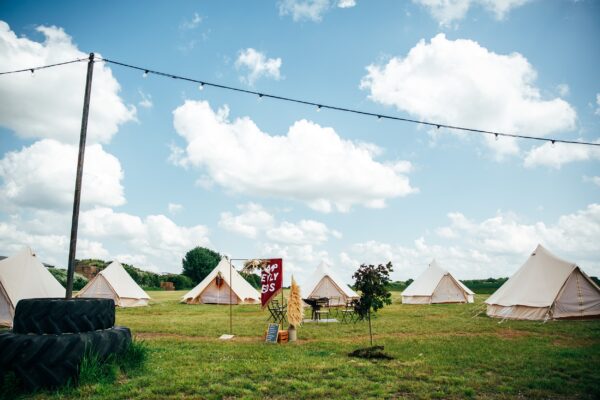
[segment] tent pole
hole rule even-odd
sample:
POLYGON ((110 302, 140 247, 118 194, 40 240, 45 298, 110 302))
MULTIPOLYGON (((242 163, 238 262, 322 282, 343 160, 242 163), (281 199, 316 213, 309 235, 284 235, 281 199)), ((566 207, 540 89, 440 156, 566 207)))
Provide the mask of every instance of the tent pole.
POLYGON ((66 289, 66 299, 71 299, 72 295, 74 269, 76 250, 79 212, 83 168, 88 119, 92 84, 94 60, 94 53, 90 53, 89 57, 84 98, 80 136, 78 159, 76 174, 72 219, 68 265, 66 289))

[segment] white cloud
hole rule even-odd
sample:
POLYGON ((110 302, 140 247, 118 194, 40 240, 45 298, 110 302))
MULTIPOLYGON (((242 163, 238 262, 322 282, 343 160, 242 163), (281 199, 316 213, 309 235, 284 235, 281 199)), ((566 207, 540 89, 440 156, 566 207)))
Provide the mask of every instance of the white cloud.
POLYGON ((280 70, 282 62, 281 58, 267 58, 265 54, 258 51, 252 48, 248 48, 239 52, 238 57, 235 63, 236 68, 244 70, 248 73, 244 76, 240 77, 241 81, 251 86, 260 78, 263 77, 271 78, 277 80, 281 79, 280 70))
POLYGON ((599 92, 596 96, 596 103, 598 107, 596 108, 595 113, 596 115, 600 115, 600 94, 599 92))
POLYGON ((342 8, 350 8, 356 6, 356 1, 354 0, 339 0, 337 4, 337 7, 342 8))
MULTIPOLYGON (((0 222, 0 247, 5 254, 2 255, 9 256, 15 254, 26 246, 32 248, 42 262, 61 267, 66 267, 68 262, 69 240, 68 236, 55 234, 36 234, 22 229, 22 226, 7 222, 0 222)), ((79 238, 77 244, 77 257, 81 259, 84 258, 93 258, 106 259, 110 253, 103 247, 102 243, 84 238, 79 238)))
POLYGON ((490 277, 509 276, 523 263, 534 248, 540 243, 559 256, 577 263, 590 275, 600 275, 600 259, 597 252, 600 239, 600 204, 590 204, 583 210, 559 217, 554 224, 546 224, 542 222, 524 223, 513 213, 499 213, 495 216, 479 222, 471 220, 461 213, 448 213, 450 225, 437 230, 453 233, 443 245, 431 244, 422 237, 415 240, 411 246, 395 245, 373 241, 358 243, 352 246, 340 258, 349 262, 383 263, 391 260, 395 267, 394 277, 401 279, 414 278, 419 275, 431 260, 435 258, 460 279, 473 279, 490 277))
MULTIPOLYGON (((48 139, 44 139, 20 150, 6 153, 0 161, 0 176, 2 184, 0 188, 0 207, 7 209, 22 207, 42 209, 71 209, 73 202, 78 147, 48 139)), ((88 208, 95 205, 106 206, 117 206, 125 203, 122 183, 123 171, 117 158, 105 152, 101 145, 94 144, 86 146, 85 165, 82 181, 82 208, 88 208)))
MULTIPOLYGON (((314 246, 309 244, 299 245, 295 245, 275 243, 265 243, 260 246, 256 257, 265 258, 283 258, 284 262, 284 285, 288 285, 291 278, 292 273, 302 288, 304 284, 310 277, 315 268, 323 261, 333 266, 332 260, 327 251, 315 248, 314 246)), ((345 278, 349 278, 344 274, 339 274, 345 278)), ((351 279, 345 279, 346 282, 351 282, 351 279)), ((334 270, 339 269, 335 265, 334 270)))
MULTIPOLYGON (((444 34, 438 34, 428 43, 422 40, 403 58, 395 57, 382 65, 371 64, 367 68, 368 73, 361 81, 360 87, 370 91, 369 99, 382 104, 394 106, 399 110, 407 112, 423 120, 480 129, 513 133, 518 132, 533 136, 540 136, 574 129, 576 120, 576 112, 570 104, 560 98, 543 99, 538 89, 534 86, 536 72, 526 59, 518 53, 507 55, 493 53, 472 40, 447 40, 444 34)), ((498 158, 520 152, 516 140, 508 137, 495 141, 492 135, 485 135, 486 144, 495 152, 498 158)))
MULTIPOLYGON (((98 258, 106 260, 120 260, 124 262, 131 262, 138 267, 155 271, 181 272, 181 260, 187 251, 197 246, 210 246, 207 227, 200 225, 188 227, 179 226, 164 215, 150 215, 144 218, 129 214, 117 212, 105 207, 99 207, 80 213, 76 258, 98 258)), ((43 261, 65 267, 69 249, 70 214, 45 211, 28 220, 19 217, 13 221, 0 222, 0 248, 10 256, 27 244, 33 248, 43 261)))
POLYGON ((176 214, 183 210, 183 205, 175 203, 169 203, 168 206, 168 210, 170 214, 176 214))
POLYGON ((412 1, 427 8, 432 15, 438 22, 442 26, 450 26, 452 23, 463 19, 472 6, 477 5, 485 9, 490 12, 493 12, 497 20, 502 20, 508 13, 512 9, 521 6, 530 0, 414 0, 412 1))
MULTIPOLYGON (((70 143, 78 143, 81 124, 81 118, 86 71, 86 62, 81 62, 37 71, 33 74, 23 73, 0 77, 0 98, 7 99, 0 108, 0 125, 12 130, 19 136, 25 138, 51 138, 70 143)), ((18 38, 6 22, 0 21, 0 70, 6 71, 50 64, 89 57, 75 46, 70 37, 61 28, 40 26, 36 29, 46 37, 40 44, 25 37, 18 38)), ((103 63, 95 63, 88 129, 88 143, 107 143, 118 130, 119 125, 135 119, 135 107, 125 105, 119 95, 120 87, 109 68, 103 63)))
POLYGON ((290 14, 295 22, 307 20, 315 22, 319 22, 322 20, 322 16, 330 7, 330 0, 282 0, 278 2, 279 8, 279 14, 283 16, 290 14))
POLYGON ((563 84, 565 83, 557 85, 557 89, 559 94, 561 97, 565 97, 569 95, 570 93, 570 88, 568 84, 563 84))
POLYGON ((600 176, 591 176, 593 177, 584 176, 583 179, 584 182, 590 182, 598 186, 600 186, 600 176))
POLYGON ((271 227, 274 222, 274 217, 264 209, 261 205, 253 203, 237 206, 243 212, 239 215, 235 216, 230 212, 223 212, 220 217, 219 226, 226 230, 236 233, 249 238, 256 238, 260 231, 271 227))
POLYGON ((279 225, 270 229, 266 233, 267 237, 271 240, 278 243, 303 245, 306 244, 321 244, 329 240, 330 236, 338 237, 341 235, 338 231, 331 230, 323 223, 312 220, 302 220, 297 224, 284 221, 279 225))
POLYGON ((81 235, 96 240, 110 241, 116 239, 122 245, 126 247, 127 253, 145 257, 146 263, 140 267, 152 267, 153 270, 162 271, 180 272, 181 266, 181 260, 187 251, 197 246, 207 246, 211 244, 208 235, 208 229, 202 225, 188 227, 180 226, 164 215, 150 215, 144 218, 124 213, 116 212, 108 208, 97 208, 81 214, 80 223, 81 235))
POLYGON ((524 160, 524 165, 528 167, 545 166, 559 169, 565 164, 579 161, 600 160, 600 147, 596 147, 584 145, 568 144, 557 143, 553 145, 549 142, 530 150, 527 154, 524 160))
POLYGON ((203 18, 199 13, 195 12, 190 20, 185 20, 181 23, 180 28, 180 29, 185 30, 192 30, 198 27, 203 20, 203 18))
POLYGON ((397 169, 401 166, 406 171, 408 162, 387 165, 376 161, 364 147, 343 139, 331 128, 323 127, 304 119, 292 124, 286 136, 271 136, 263 132, 247 117, 239 118, 232 122, 228 120, 229 109, 225 106, 215 112, 206 101, 187 101, 174 111, 174 125, 176 130, 187 142, 186 151, 172 157, 179 165, 201 167, 212 180, 232 192, 293 199, 307 203, 312 208, 325 212, 333 210, 346 211, 352 206, 357 204, 369 207, 380 207, 389 199, 414 193, 418 190, 410 186, 409 179, 397 169))
POLYGON ((139 90, 138 92, 141 98, 141 99, 138 103, 139 106, 145 108, 151 108, 153 107, 152 96, 149 94, 145 94, 143 91, 139 90))

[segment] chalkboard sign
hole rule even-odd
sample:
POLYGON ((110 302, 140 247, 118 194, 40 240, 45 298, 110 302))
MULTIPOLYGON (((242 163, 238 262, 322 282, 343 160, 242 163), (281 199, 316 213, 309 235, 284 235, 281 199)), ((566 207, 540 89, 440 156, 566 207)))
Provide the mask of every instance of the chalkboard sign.
POLYGON ((279 329, 279 325, 278 324, 270 323, 268 327, 266 338, 266 342, 273 343, 277 343, 278 333, 279 329))

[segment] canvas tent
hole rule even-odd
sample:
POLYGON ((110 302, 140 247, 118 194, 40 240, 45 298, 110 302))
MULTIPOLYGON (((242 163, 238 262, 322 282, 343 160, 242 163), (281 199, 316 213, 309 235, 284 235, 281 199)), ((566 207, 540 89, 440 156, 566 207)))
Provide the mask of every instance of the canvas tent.
POLYGON ((26 248, 13 256, 4 259, 0 261, 0 326, 12 326, 13 318, 16 305, 19 300, 29 298, 38 298, 65 297, 65 290, 62 286, 37 258, 30 248, 26 248))
POLYGON ((525 263, 518 269, 516 273, 485 301, 487 305, 487 316, 511 319, 540 320, 566 318, 600 317, 600 288, 575 264, 558 258, 539 244, 525 263))
POLYGON ((181 301, 190 304, 254 304, 260 302, 260 293, 238 273, 233 266, 230 267, 230 262, 223 257, 219 263, 208 276, 195 287, 183 296, 181 301))
POLYGON ((402 292, 402 302, 405 304, 426 304, 449 303, 473 303, 474 299, 474 293, 461 282, 453 277, 449 272, 440 267, 436 260, 433 260, 425 271, 402 292))
POLYGON ((309 278, 301 288, 303 298, 309 298, 314 299, 327 297, 329 300, 329 306, 338 306, 345 305, 347 301, 359 298, 358 294, 334 274, 330 267, 325 262, 321 262, 321 264, 317 267, 309 278))
POLYGON ((146 293, 131 277, 119 262, 114 261, 95 276, 76 296, 82 298, 109 298, 113 299, 116 305, 122 307, 128 307, 147 306, 150 298, 146 293))

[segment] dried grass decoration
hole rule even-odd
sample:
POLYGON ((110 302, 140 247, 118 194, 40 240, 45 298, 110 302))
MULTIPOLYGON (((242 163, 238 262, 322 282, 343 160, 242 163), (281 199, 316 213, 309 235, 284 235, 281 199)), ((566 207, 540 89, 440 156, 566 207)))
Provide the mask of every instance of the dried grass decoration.
POLYGON ((289 293, 287 307, 287 316, 289 324, 289 341, 296 341, 296 327, 300 326, 302 322, 304 314, 304 304, 301 295, 300 288, 292 276, 290 292, 289 293))

